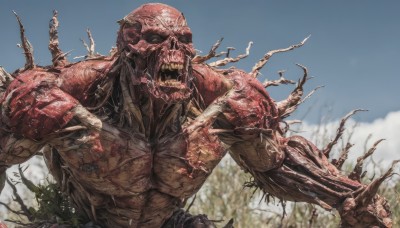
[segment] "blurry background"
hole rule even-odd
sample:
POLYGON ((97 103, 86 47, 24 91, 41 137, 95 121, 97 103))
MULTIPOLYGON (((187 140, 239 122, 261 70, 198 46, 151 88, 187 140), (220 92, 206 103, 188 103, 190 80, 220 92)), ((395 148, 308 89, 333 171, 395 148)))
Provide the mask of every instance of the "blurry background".
MULTIPOLYGON (((333 106, 329 113, 336 118, 355 108, 363 108, 371 110, 359 116, 359 120, 368 121, 384 117, 390 112, 400 110, 400 102, 395 102, 400 93, 397 88, 400 82, 399 72, 400 60, 398 56, 400 52, 400 1, 390 0, 384 2, 355 0, 350 2, 345 0, 319 2, 306 0, 301 2, 255 1, 193 1, 175 0, 162 2, 172 5, 184 13, 193 32, 195 47, 205 54, 219 38, 225 37, 220 49, 227 47, 236 47, 236 54, 243 53, 249 41, 254 42, 250 57, 234 65, 247 71, 269 50, 283 48, 299 42, 309 35, 310 39, 305 46, 290 53, 276 55, 262 71, 264 78, 275 79, 277 70, 287 70, 286 76, 293 79, 299 78, 301 72, 293 63, 299 63, 308 67, 311 75, 317 77, 308 84, 309 89, 319 85, 326 85, 310 103, 319 107, 323 105, 333 106)), ((65 51, 72 51, 70 58, 86 53, 79 38, 86 38, 85 29, 90 28, 95 40, 98 53, 106 54, 115 43, 118 26, 116 22, 138 6, 148 1, 119 0, 114 2, 104 0, 64 1, 43 0, 39 1, 10 1, 0 0, 1 51, 0 64, 10 71, 22 66, 24 61, 23 55, 16 45, 19 41, 18 27, 11 10, 15 10, 21 17, 25 26, 27 35, 35 50, 35 59, 38 64, 47 65, 50 61, 50 55, 47 48, 48 42, 48 23, 54 9, 59 10, 60 32, 60 46, 65 51)), ((283 99, 289 90, 275 88, 270 91, 275 99, 283 99)), ((318 109, 308 115, 307 121, 317 122, 318 109)))
MULTIPOLYGON (((305 124, 295 129, 300 133, 312 138, 316 141, 323 135, 329 137, 336 129, 339 119, 353 109, 362 108, 370 111, 357 114, 350 122, 350 127, 353 132, 351 141, 356 144, 352 158, 360 155, 363 151, 364 144, 370 145, 379 138, 388 139, 379 146, 374 159, 386 167, 391 160, 400 158, 400 92, 398 88, 400 83, 400 1, 388 0, 384 2, 355 0, 351 1, 340 0, 334 1, 267 1, 263 0, 247 1, 212 0, 194 1, 177 0, 160 2, 172 5, 184 13, 192 30, 195 47, 205 55, 219 38, 225 37, 219 51, 223 51, 228 47, 236 47, 231 56, 243 53, 249 41, 254 41, 249 57, 233 65, 249 72, 253 66, 267 51, 286 47, 298 43, 310 34, 312 36, 304 46, 291 52, 274 55, 261 72, 260 81, 278 79, 278 70, 287 70, 284 77, 295 80, 302 76, 302 71, 294 63, 298 63, 308 67, 310 75, 315 77, 306 84, 306 92, 320 85, 325 85, 293 115, 294 119, 303 119, 305 124), (371 139, 365 143, 370 134, 371 139)), ((36 63, 40 65, 48 65, 50 61, 50 54, 47 48, 48 42, 48 24, 54 9, 58 10, 60 24, 59 31, 60 47, 65 51, 72 51, 69 59, 86 54, 80 38, 86 39, 86 29, 90 28, 96 43, 96 51, 105 55, 115 43, 118 26, 116 22, 138 6, 149 1, 120 0, 116 1, 96 0, 86 0, 54 1, 50 0, 32 1, 12 1, 0 0, 0 26, 1 30, 0 55, 0 65, 10 72, 24 65, 24 56, 16 44, 20 42, 18 26, 11 10, 16 10, 24 24, 27 36, 33 46, 36 63)), ((281 86, 267 89, 275 100, 281 100, 289 94, 294 86, 281 86)))

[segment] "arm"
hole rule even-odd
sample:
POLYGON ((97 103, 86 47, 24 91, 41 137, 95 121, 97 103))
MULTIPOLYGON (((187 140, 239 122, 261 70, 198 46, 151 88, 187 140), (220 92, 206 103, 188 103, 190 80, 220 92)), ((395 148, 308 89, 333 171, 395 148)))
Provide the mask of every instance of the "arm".
MULTIPOLYGON (((69 111, 77 104, 77 101, 67 94, 66 94, 54 85, 55 75, 39 69, 24 72, 11 83, 1 98, 1 116, 0 145, 0 173, 2 181, 5 181, 5 170, 11 165, 23 163, 38 152, 44 144, 43 140, 46 136, 54 131, 62 128, 71 120, 72 116, 69 111)), ((5 186, 0 183, 0 186, 5 186)))
POLYGON ((100 78, 108 68, 111 62, 107 61, 102 62, 98 61, 87 61, 65 68, 61 72, 51 71, 38 67, 34 69, 21 72, 16 77, 1 95, 0 100, 1 115, 0 144, 0 192, 4 185, 6 168, 12 165, 23 163, 38 152, 54 135, 54 133, 65 127, 73 119, 76 114, 74 112, 81 102, 88 103, 86 98, 93 82, 100 78), (81 70, 85 68, 90 70, 81 70), (69 94, 74 94, 74 97, 69 94))
POLYGON ((342 219, 342 227, 370 227, 374 226, 383 227, 391 227, 392 223, 390 216, 391 214, 389 206, 385 198, 376 194, 378 187, 390 174, 391 170, 368 185, 364 185, 358 180, 354 180, 342 175, 338 169, 330 163, 324 154, 314 145, 303 137, 297 136, 282 139, 285 158, 281 166, 266 172, 250 171, 255 178, 254 184, 265 192, 284 200, 306 202, 316 204, 327 210, 337 209, 342 219))
POLYGON ((390 173, 386 174, 369 185, 363 185, 357 180, 353 180, 341 174, 339 170, 329 162, 325 155, 309 141, 299 136, 284 138, 279 127, 280 115, 274 103, 269 97, 260 83, 243 72, 238 71, 227 76, 236 84, 227 96, 223 97, 223 108, 215 124, 215 128, 225 129, 219 131, 219 137, 227 146, 234 160, 247 172, 251 173, 254 178, 254 185, 267 193, 284 200, 307 202, 319 205, 328 210, 337 209, 342 217, 342 226, 371 226, 390 227, 391 223, 389 207, 385 199, 375 193, 382 182, 390 173))

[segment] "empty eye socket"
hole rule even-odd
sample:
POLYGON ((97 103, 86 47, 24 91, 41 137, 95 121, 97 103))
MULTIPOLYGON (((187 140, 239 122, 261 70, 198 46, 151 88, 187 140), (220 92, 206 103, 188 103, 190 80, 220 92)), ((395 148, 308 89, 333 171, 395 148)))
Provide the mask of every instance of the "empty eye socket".
POLYGON ((164 37, 158 34, 152 33, 145 35, 145 40, 149 43, 153 44, 157 44, 162 42, 166 39, 164 37))
POLYGON ((126 31, 124 31, 124 33, 126 41, 133 43, 137 43, 139 39, 140 38, 136 35, 138 34, 134 32, 136 31, 132 31, 128 30, 126 31))
POLYGON ((137 23, 135 24, 125 24, 123 28, 123 32, 124 38, 128 41, 132 43, 136 43, 139 41, 140 37, 139 33, 140 35, 141 25, 137 23))
POLYGON ((183 43, 187 44, 192 42, 192 36, 189 34, 185 34, 187 35, 182 35, 178 37, 178 40, 183 43))

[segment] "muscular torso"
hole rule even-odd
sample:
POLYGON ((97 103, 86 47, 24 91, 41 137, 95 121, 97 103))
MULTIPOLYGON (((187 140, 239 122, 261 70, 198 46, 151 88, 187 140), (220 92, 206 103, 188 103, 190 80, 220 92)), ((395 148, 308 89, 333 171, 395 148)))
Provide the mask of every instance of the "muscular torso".
MULTIPOLYGON (((129 223, 134 226, 151 227, 160 226, 171 214, 177 208, 183 205, 183 201, 195 193, 200 187, 224 154, 224 152, 215 136, 210 136, 205 132, 194 132, 187 134, 184 127, 182 131, 166 135, 154 141, 134 132, 129 132, 116 128, 114 133, 103 132, 98 139, 87 139, 89 132, 82 131, 69 136, 65 139, 57 139, 52 142, 67 168, 63 172, 69 173, 70 191, 85 191, 83 198, 83 207, 93 205, 96 215, 90 210, 93 217, 110 227, 121 226, 125 226, 129 223), (94 149, 94 144, 101 148, 94 149), (121 216, 115 216, 117 211, 121 216)), ((77 192, 75 197, 81 197, 83 193, 77 192)))
MULTIPOLYGON (((199 97, 193 96, 185 106, 188 112, 182 107, 177 107, 178 117, 169 118, 170 112, 157 113, 158 117, 152 117, 151 124, 144 121, 144 127, 149 131, 141 131, 128 125, 117 125, 115 119, 93 114, 91 118, 96 120, 100 125, 98 129, 84 128, 77 130, 81 125, 70 115, 54 118, 66 122, 58 124, 60 129, 45 129, 38 133, 34 132, 24 136, 33 137, 38 134, 50 134, 45 153, 50 170, 62 186, 63 191, 67 192, 80 209, 84 210, 90 218, 110 227, 160 227, 172 214, 178 208, 183 206, 186 199, 196 193, 225 154, 225 150, 218 136, 209 132, 214 123, 195 118, 211 103, 226 92, 232 84, 221 75, 205 66, 195 66, 196 86, 199 97), (167 127, 158 128, 165 120, 171 121, 167 127)), ((72 98, 63 98, 65 104, 73 103, 66 113, 75 112, 78 106, 94 106, 93 93, 112 65, 112 61, 90 61, 76 64, 55 73, 49 72, 31 73, 27 76, 21 76, 20 82, 10 87, 8 94, 12 93, 12 89, 36 80, 34 88, 41 84, 55 85, 72 98)), ((271 114, 272 102, 265 92, 256 91, 262 87, 246 93, 248 97, 238 96, 227 104, 240 112, 225 113, 225 123, 241 120, 245 126, 267 128, 271 121, 265 113, 271 114), (245 110, 249 107, 256 110, 247 110, 261 116, 249 116, 245 110), (253 101, 245 107, 241 107, 246 100, 253 101)), ((141 108, 142 116, 148 115, 149 111, 141 108)), ((241 83, 236 83, 239 91, 243 89, 241 83)), ((29 97, 41 92, 36 89, 29 97)), ((17 92, 15 96, 26 96, 17 92)), ((36 100, 45 99, 38 95, 36 100)), ((252 78, 245 82, 252 84, 252 78)), ((61 110, 69 105, 60 106, 61 110)), ((223 126, 224 129, 232 126, 223 126)))
MULTIPOLYGON (((79 208, 84 210, 94 220, 109 227, 160 227, 172 214, 176 209, 183 206, 185 200, 197 192, 213 169, 226 153, 216 136, 208 133, 209 126, 192 131, 187 130, 196 117, 196 113, 188 113, 186 119, 177 119, 179 127, 165 129, 161 135, 149 135, 126 126, 118 126, 112 119, 101 121, 102 130, 86 129, 64 133, 48 142, 51 147, 46 147, 45 154, 51 171, 62 185, 62 189, 68 193, 79 208)), ((92 106, 93 102, 91 94, 98 83, 112 63, 98 61, 78 64, 62 70, 52 79, 62 91, 72 96, 83 106, 92 106)), ((65 128, 79 126, 79 121, 75 124, 69 123, 65 128)), ((195 107, 196 112, 203 112, 201 108, 195 107)), ((150 128, 163 124, 159 123, 152 126, 145 126, 150 128)), ((99 120, 104 117, 93 115, 99 120)), ((159 120, 164 119, 160 115, 159 120)))

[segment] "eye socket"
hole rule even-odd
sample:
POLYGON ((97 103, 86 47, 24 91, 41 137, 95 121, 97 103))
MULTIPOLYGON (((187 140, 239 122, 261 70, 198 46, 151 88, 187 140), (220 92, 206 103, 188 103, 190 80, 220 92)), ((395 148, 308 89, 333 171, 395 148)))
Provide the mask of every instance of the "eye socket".
POLYGON ((178 37, 178 40, 183 43, 187 44, 192 42, 192 36, 188 34, 184 35, 182 35, 178 37))
POLYGON ((145 37, 145 40, 149 43, 153 44, 157 44, 162 42, 166 39, 162 36, 158 34, 152 33, 151 34, 147 34, 145 37))

